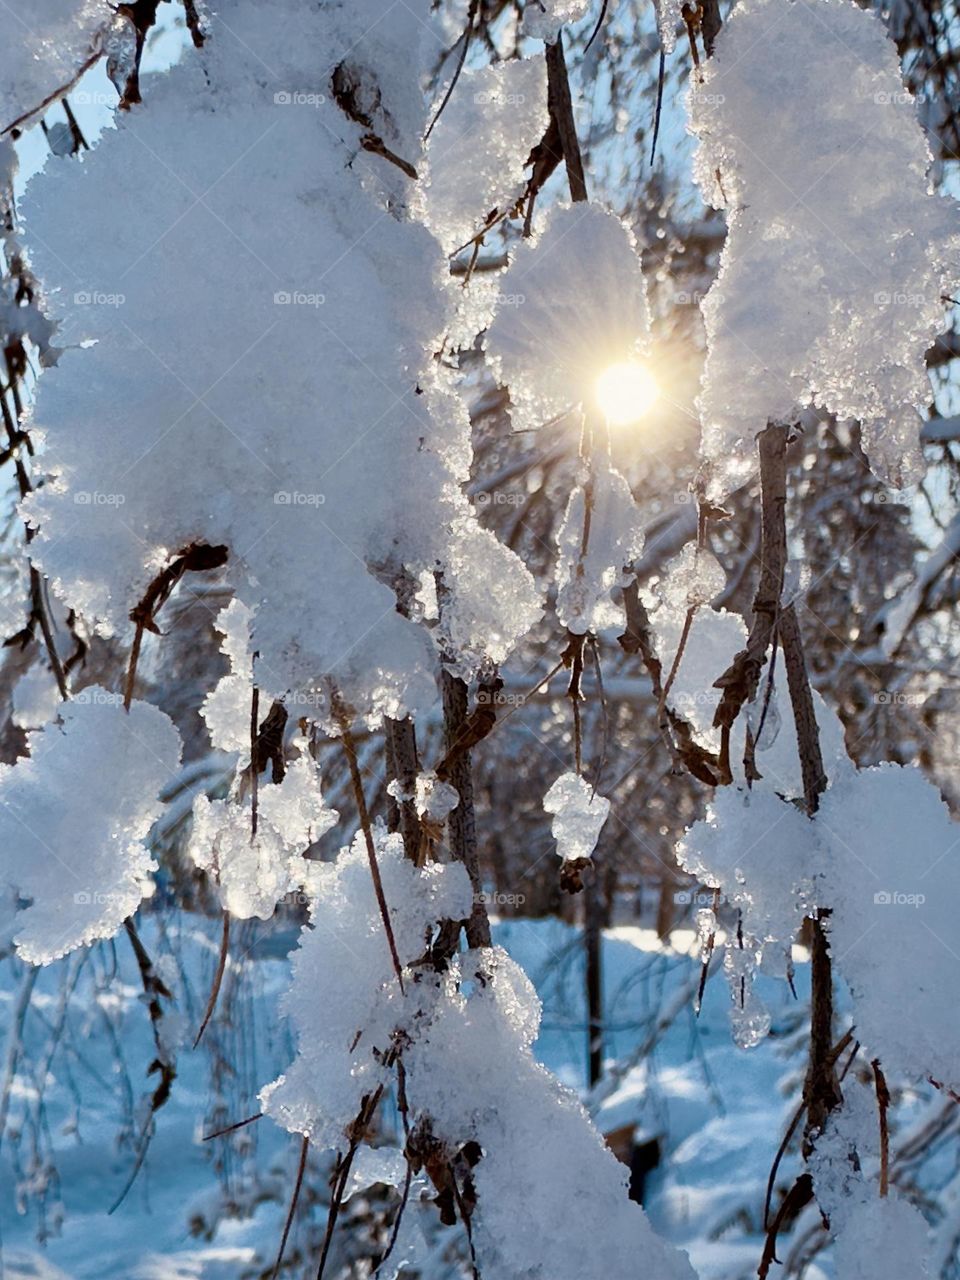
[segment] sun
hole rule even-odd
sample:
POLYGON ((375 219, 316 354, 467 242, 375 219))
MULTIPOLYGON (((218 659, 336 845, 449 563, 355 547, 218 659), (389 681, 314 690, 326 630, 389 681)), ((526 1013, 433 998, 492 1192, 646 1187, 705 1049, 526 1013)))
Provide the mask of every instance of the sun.
POLYGON ((598 376, 595 387, 597 405, 612 426, 625 426, 636 422, 650 410, 659 396, 659 389, 655 378, 647 367, 635 361, 621 361, 610 365, 598 376))

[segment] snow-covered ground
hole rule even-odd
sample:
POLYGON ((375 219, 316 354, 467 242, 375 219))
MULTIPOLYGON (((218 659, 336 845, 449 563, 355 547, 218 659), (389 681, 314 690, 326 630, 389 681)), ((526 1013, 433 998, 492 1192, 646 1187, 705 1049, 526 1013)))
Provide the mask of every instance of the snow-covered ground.
MULTIPOLYGON (((109 1212, 130 1174, 152 1080, 145 1076, 153 1051, 148 1016, 123 939, 39 973, 25 1017, 18 1017, 28 971, 8 959, 0 969, 0 1021, 9 1034, 22 1023, 30 1050, 24 1060, 39 1064, 55 1042, 45 1081, 17 1074, 0 1150, 0 1220, 4 1280, 221 1280, 256 1273, 275 1253, 298 1156, 298 1143, 266 1118, 242 1130, 246 1152, 202 1135, 258 1111, 257 1088, 275 1077, 291 1058, 290 1038, 275 1010, 288 980, 287 949, 296 936, 250 925, 233 952, 244 963, 232 966, 215 1019, 198 1049, 191 1048, 216 958, 218 940, 208 922, 185 916, 180 932, 160 937, 150 921, 143 932, 177 996, 183 1035, 172 1098, 158 1114, 156 1132, 139 1176, 121 1206, 109 1212), (245 1212, 231 1218, 223 1209, 227 1201, 245 1212)), ((640 1136, 660 1139, 665 1159, 647 1182, 647 1207, 656 1230, 690 1251, 702 1280, 723 1280, 756 1273, 765 1176, 793 1107, 802 1059, 789 1051, 804 1011, 805 966, 797 965, 797 1001, 785 983, 760 978, 759 989, 773 1016, 772 1035, 751 1052, 734 1047, 728 1024, 729 987, 719 972, 710 978, 700 1018, 693 1013, 699 961, 683 949, 693 936, 677 934, 674 949, 664 949, 650 931, 626 926, 608 930, 604 946, 607 1052, 615 1076, 590 1099, 584 1089, 585 1045, 582 954, 578 931, 555 919, 501 921, 496 936, 533 978, 545 1007, 537 1054, 565 1083, 580 1091, 606 1133, 636 1123, 640 1136)))

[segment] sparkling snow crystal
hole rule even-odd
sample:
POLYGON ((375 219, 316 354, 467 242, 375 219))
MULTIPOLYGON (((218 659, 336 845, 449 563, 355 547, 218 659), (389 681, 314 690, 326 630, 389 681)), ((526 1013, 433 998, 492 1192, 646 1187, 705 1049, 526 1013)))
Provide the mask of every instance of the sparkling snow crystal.
POLYGON ((524 172, 531 150, 543 135, 548 121, 545 61, 541 54, 526 60, 503 62, 475 71, 465 70, 432 133, 427 147, 428 169, 421 193, 425 220, 449 253, 455 251, 481 229, 488 214, 495 208, 504 211, 517 201, 524 187, 524 172))
POLYGON ((573 490, 557 538, 559 553, 556 571, 557 613, 562 624, 575 634, 596 633, 607 627, 623 625, 623 610, 611 597, 612 589, 625 584, 624 570, 641 551, 643 544, 642 518, 626 480, 611 464, 608 453, 598 450, 594 455, 588 479, 573 490), (589 534, 585 540, 584 533, 588 502, 589 506, 589 534))
POLYGON ((731 212, 720 272, 703 305, 709 347, 701 398, 705 454, 713 497, 720 497, 752 471, 755 435, 770 420, 788 420, 809 403, 862 422, 865 448, 877 473, 899 484, 919 475, 919 408, 930 399, 924 354, 944 325, 942 294, 951 292, 946 264, 957 257, 954 205, 931 191, 928 180, 929 150, 901 78, 896 50, 879 19, 847 0, 746 0, 737 5, 718 39, 715 55, 689 89, 690 128, 701 139, 694 169, 705 198, 731 212))
POLYGON ((308 847, 334 825, 339 815, 323 802, 318 768, 300 741, 301 756, 288 765, 283 780, 277 784, 261 782, 258 795, 257 833, 252 835, 252 807, 248 790, 243 804, 235 797, 215 801, 200 793, 194 801, 193 824, 189 852, 197 866, 216 876, 224 906, 234 917, 270 919, 281 897, 305 883, 311 866, 302 856, 308 847))
POLYGON ((38 965, 49 962, 86 943, 111 936, 153 890, 151 875, 156 866, 143 842, 162 808, 157 797, 180 763, 180 738, 172 722, 156 708, 135 700, 126 714, 119 696, 92 685, 60 708, 60 721, 28 736, 30 754, 11 766, 0 766, 0 844, 4 851, 1 877, 31 904, 17 917, 16 946, 21 957, 38 965))
POLYGON ((656 8, 658 31, 662 50, 666 53, 672 53, 676 45, 677 31, 682 19, 682 0, 656 0, 656 8))
POLYGON ((582 777, 572 772, 567 772, 559 777, 551 786, 543 800, 544 810, 554 815, 551 827, 552 833, 557 843, 557 853, 565 861, 590 858, 594 852, 600 832, 609 814, 610 800, 594 792, 590 784, 582 777))

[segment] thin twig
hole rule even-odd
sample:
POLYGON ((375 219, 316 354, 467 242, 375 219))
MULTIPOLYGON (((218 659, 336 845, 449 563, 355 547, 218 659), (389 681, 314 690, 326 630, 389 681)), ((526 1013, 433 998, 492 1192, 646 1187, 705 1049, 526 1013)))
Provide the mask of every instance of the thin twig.
POLYGON ((779 1146, 770 1170, 767 1183, 763 1212, 763 1227, 766 1232, 769 1226, 769 1215, 773 1191, 777 1173, 780 1165, 795 1131, 805 1111, 805 1103, 801 1101, 779 1146))
POLYGON ((71 91, 76 84, 82 79, 83 75, 98 62, 104 52, 98 42, 98 47, 84 62, 69 81, 46 96, 38 105, 24 113, 0 131, 0 138, 14 131, 37 115, 44 111, 55 102, 71 91))
POLYGON ((384 890, 357 757, 355 742, 349 728, 345 712, 340 707, 338 714, 341 730, 341 739, 351 778, 360 823, 363 833, 373 885, 396 976, 401 992, 405 991, 402 974, 402 969, 384 890))
POLYGON ((214 1012, 225 972, 228 956, 230 932, 230 914, 225 908, 223 914, 222 934, 217 967, 203 1018, 192 1048, 196 1049, 214 1012))
POLYGON ((271 1280, 276 1280, 279 1275, 288 1238, 293 1223, 305 1173, 309 1144, 309 1138, 305 1135, 302 1140, 295 1183, 282 1234, 274 1267, 271 1274, 271 1280))
POLYGON ((439 107, 425 133, 425 140, 429 139, 435 127, 450 99, 462 72, 465 62, 471 38, 479 9, 480 0, 470 0, 466 27, 460 39, 462 43, 460 55, 450 84, 439 107))
POLYGON ((655 160, 657 142, 659 136, 664 90, 666 55, 661 45, 659 59, 658 80, 650 160, 651 168, 655 160))
POLYGON ((210 1141, 214 1139, 228 1135, 262 1118, 264 1113, 258 1112, 240 1121, 231 1124, 225 1127, 204 1136, 201 1141, 210 1141))
POLYGON ((608 8, 608 0, 603 0, 600 13, 595 26, 583 50, 584 55, 587 53, 594 42, 602 27, 608 8))

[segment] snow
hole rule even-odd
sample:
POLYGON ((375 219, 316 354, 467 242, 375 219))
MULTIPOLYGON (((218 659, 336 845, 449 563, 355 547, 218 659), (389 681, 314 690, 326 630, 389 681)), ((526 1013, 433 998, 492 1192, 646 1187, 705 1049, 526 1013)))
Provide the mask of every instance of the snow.
POLYGON ((143 841, 163 809, 158 796, 180 762, 180 739, 170 719, 151 705, 135 701, 125 713, 120 696, 93 685, 60 709, 60 720, 28 736, 29 755, 11 766, 0 766, 0 841, 5 851, 2 878, 30 902, 16 919, 15 939, 18 955, 35 964, 45 964, 95 939, 110 937, 153 891, 152 875, 156 865, 143 841))
POLYGON ((609 452, 598 446, 587 465, 583 479, 572 491, 557 535, 558 555, 555 577, 557 588, 557 615, 562 625, 575 634, 597 633, 608 627, 624 625, 623 608, 610 597, 613 589, 627 584, 626 568, 643 549, 643 520, 626 480, 612 465, 609 452))
POLYGON ((677 32, 682 20, 682 3, 678 0, 657 0, 656 6, 657 24, 661 49, 666 55, 672 53, 676 46, 677 32))
POLYGON ((252 794, 244 774, 238 773, 230 798, 213 801, 201 792, 193 803, 193 823, 188 852, 199 869, 209 872, 218 885, 224 908, 234 917, 269 919, 282 898, 307 883, 311 866, 304 858, 305 851, 337 822, 339 814, 323 802, 319 771, 302 739, 294 741, 301 754, 288 765, 281 783, 261 782, 258 789, 258 813, 256 835, 252 834, 252 794))
POLYGON ((450 315, 442 250, 408 212, 411 180, 394 165, 360 146, 370 129, 349 119, 328 93, 332 70, 346 59, 351 101, 383 143, 408 163, 418 162, 425 109, 415 78, 428 3, 413 8, 376 1, 306 10, 289 0, 266 11, 251 0, 233 0, 220 8, 230 38, 213 39, 152 86, 149 107, 129 112, 80 165, 55 165, 32 180, 22 206, 25 236, 67 348, 41 381, 33 419, 49 480, 24 506, 38 529, 33 551, 56 592, 104 634, 129 634, 128 614, 169 559, 194 542, 228 546, 230 585, 254 615, 251 625, 264 686, 314 696, 325 678, 364 716, 400 715, 433 702, 435 658, 429 635, 397 611, 395 587, 403 575, 446 569, 449 630, 468 664, 503 657, 540 612, 532 580, 518 560, 477 524, 461 486, 470 456, 466 411, 432 359, 450 315), (305 590, 322 564, 323 585, 305 590), (493 580, 500 594, 496 612, 489 595, 493 580))
MULTIPOLYGON (((388 1080, 390 1071, 384 1060, 400 1031, 415 1038, 435 993, 426 971, 421 979, 409 973, 402 993, 395 977, 385 930, 373 888, 363 834, 358 832, 353 844, 341 852, 335 864, 312 864, 311 921, 293 958, 293 983, 283 1005, 297 1032, 298 1054, 288 1070, 260 1094, 264 1110, 286 1129, 308 1135, 316 1148, 344 1149, 347 1129, 359 1112, 362 1099, 388 1080)), ((420 870, 404 857, 402 838, 376 826, 374 840, 387 906, 402 965, 409 966, 425 952, 427 931, 443 918, 462 919, 470 915, 474 895, 462 864, 431 865, 420 870)))
POLYGON ((553 44, 557 39, 562 26, 577 22, 584 16, 589 7, 589 0, 526 0, 523 12, 522 31, 525 36, 542 39, 553 44))
POLYGON ((426 224, 450 254, 480 230, 491 210, 505 211, 514 205, 524 189, 524 171, 532 148, 541 140, 548 122, 545 58, 540 54, 524 60, 502 62, 477 70, 464 70, 428 141, 427 170, 418 194, 426 224))
POLYGON ((844 1280, 901 1280, 904 1276, 916 1280, 930 1275, 926 1262, 928 1246, 928 1231, 926 1222, 918 1210, 904 1200, 893 1198, 875 1198, 857 1207, 844 1229, 837 1237, 835 1256, 836 1274, 844 1280))
MULTIPOLYGON (((287 1038, 277 1022, 279 999, 289 982, 283 934, 253 921, 248 954, 232 957, 237 1005, 222 1031, 247 1046, 233 1057, 225 1096, 216 1092, 215 1018, 198 1052, 181 1055, 177 1085, 161 1114, 139 1184, 112 1217, 106 1211, 130 1171, 130 1144, 117 1143, 122 1107, 114 1059, 102 1012, 82 983, 70 1003, 69 1027, 52 1066, 44 1101, 64 1200, 63 1230, 39 1249, 33 1237, 36 1214, 8 1215, 4 1224, 4 1261, 8 1274, 66 1280, 225 1280, 243 1269, 270 1268, 287 1206, 297 1155, 292 1139, 266 1119, 243 1130, 251 1150, 201 1142, 200 1135, 257 1110, 249 1085, 251 1071, 265 1077, 283 1065, 287 1038), (215 1172, 225 1165, 235 1216, 225 1216, 215 1172), (78 1068, 84 1092, 79 1114, 71 1081, 78 1068), (201 1224, 203 1235, 187 1238, 188 1221, 201 1224), (245 1038, 239 1025, 240 1008, 249 1022, 245 1038)), ((724 984, 710 980, 699 1020, 690 1011, 690 987, 696 988, 698 962, 672 951, 649 930, 613 929, 604 934, 606 1048, 611 1059, 626 1059, 669 1006, 681 1011, 659 1037, 656 1055, 632 1072, 596 1117, 604 1133, 636 1120, 643 1134, 659 1135, 666 1159, 648 1180, 647 1213, 657 1233, 689 1250, 701 1280, 725 1280, 754 1272, 763 1242, 756 1220, 772 1153, 796 1101, 783 1082, 791 1073, 780 1035, 746 1056, 729 1041, 724 984), (741 1235, 728 1229, 734 1218, 745 1214, 754 1227, 741 1235), (703 1050, 709 1054, 710 1080, 704 1078, 703 1050)), ((495 938, 534 979, 545 1010, 535 1048, 537 1059, 572 1086, 583 1087, 585 1006, 580 932, 554 918, 494 922, 495 938)), ((184 980, 173 988, 179 1005, 202 1011, 218 941, 208 922, 185 915, 170 933, 184 980)), ((119 978, 112 983, 115 1030, 133 1075, 154 1051, 131 953, 118 946, 119 978)), ((758 984, 781 1032, 797 1011, 787 988, 760 975, 758 984)), ((389 1146, 359 1150, 357 1182, 398 1169, 389 1146)), ((436 1239, 436 1207, 420 1200, 416 1184, 407 1210, 412 1228, 436 1239)), ((48 1028, 39 1010, 26 1027, 31 1058, 43 1055, 48 1028)), ((52 966, 39 976, 41 1011, 57 999, 60 971, 52 966)), ((14 1188, 14 1144, 8 1129, 0 1172, 5 1194, 14 1188)), ((18 987, 9 963, 0 973, 0 1008, 9 1009, 18 987)), ((163 935, 148 914, 141 929, 145 944, 157 958, 163 935)), ((555 1230, 579 1235, 587 1218, 567 1211, 555 1230)), ((21 1128, 27 1101, 19 1100, 11 1113, 11 1125, 21 1128)), ((795 981, 801 1000, 806 999, 806 966, 800 963, 795 981)), ((110 956, 93 953, 89 966, 110 970, 110 956)), ((304 1223, 297 1223, 290 1248, 304 1247, 304 1223)), ((591 1160, 607 1166, 607 1154, 588 1148, 591 1160)), ((438 1243, 448 1248, 452 1232, 441 1229, 438 1243)), ((788 1155, 784 1177, 796 1165, 788 1155)))
POLYGON ((933 193, 928 178, 931 156, 909 95, 904 90, 895 49, 878 18, 847 0, 748 0, 738 6, 718 37, 715 55, 692 81, 688 97, 691 130, 699 139, 694 172, 706 201, 729 210, 729 228, 718 277, 703 303, 708 349, 700 402, 709 496, 721 499, 754 471, 754 436, 770 421, 792 421, 803 406, 813 405, 862 423, 865 450, 877 475, 898 485, 915 481, 922 472, 918 435, 930 391, 923 357, 945 325, 942 294, 950 294, 957 240, 954 202, 933 193), (789 58, 771 58, 772 48, 789 50, 789 58))
POLYGON ((639 255, 632 233, 616 215, 595 204, 554 205, 540 220, 535 237, 521 244, 499 283, 502 300, 487 335, 486 350, 497 377, 510 389, 512 422, 515 430, 534 430, 545 422, 582 404, 592 407, 596 380, 609 365, 644 354, 649 340, 649 315, 639 255))
POLYGON ((434 1132, 456 1149, 472 1138, 484 1152, 472 1173, 478 1195, 471 1228, 480 1272, 510 1280, 577 1280, 586 1275, 628 1275, 640 1256, 656 1280, 695 1280, 686 1255, 656 1237, 643 1210, 627 1198, 627 1169, 612 1155, 576 1097, 534 1060, 532 1049, 540 1022, 540 1005, 529 979, 501 947, 462 955, 447 984, 446 997, 408 1063, 410 1095, 430 1118, 434 1132), (463 980, 477 976, 467 995, 463 980))
MULTIPOLYGON (((738 785, 746 785, 743 767, 746 724, 750 724, 753 735, 757 734, 763 724, 761 736, 756 742, 755 766, 766 784, 785 797, 796 799, 804 794, 794 715, 783 666, 782 654, 778 654, 772 692, 764 714, 764 705, 767 699, 768 669, 763 673, 755 700, 738 719, 731 732, 731 766, 738 785)), ((814 688, 812 696, 818 727, 821 753, 828 778, 836 781, 841 774, 849 773, 853 767, 845 746, 844 727, 838 715, 814 688)))
MULTIPOLYGON (((785 977, 789 971, 789 949, 804 916, 825 907, 834 968, 849 988, 858 1038, 884 1066, 920 1083, 931 1077, 949 1088, 960 1088, 960 1032, 942 1016, 943 991, 960 980, 956 902, 960 896, 960 826, 953 821, 936 787, 916 767, 885 764, 858 771, 836 766, 825 751, 826 770, 832 779, 813 821, 779 793, 780 783, 773 777, 745 792, 733 787, 718 789, 704 819, 692 825, 678 847, 679 862, 706 886, 718 888, 741 916, 743 945, 726 951, 725 964, 732 985, 734 1033, 739 1043, 754 1044, 766 1033, 763 1010, 751 999, 741 1008, 760 970, 785 977)), ((713 912, 706 911, 700 925, 705 935, 713 928, 713 912)))
POLYGON ((439 780, 435 772, 429 771, 418 774, 415 783, 415 793, 414 797, 416 809, 421 818, 427 818, 434 822, 443 822, 459 803, 460 798, 456 788, 439 780))
POLYGON ((22 675, 12 690, 13 722, 24 729, 36 729, 42 727, 55 716, 60 700, 60 696, 56 681, 48 667, 40 663, 32 667, 22 675))
POLYGON ((960 1088, 960 1032, 954 1019, 943 1016, 944 994, 960 982, 960 938, 957 909, 960 898, 960 827, 953 821, 935 786, 915 767, 884 764, 847 776, 824 795, 816 822, 826 848, 824 863, 824 897, 832 909, 828 927, 835 965, 851 989, 858 1036, 884 1064, 920 1082, 931 1076, 951 1088, 960 1088))
MULTIPOLYGON (((734 1039, 741 1048, 753 1048, 769 1033, 770 1016, 753 988, 758 969, 784 977, 791 971, 790 948, 804 917, 813 913, 816 905, 815 877, 820 865, 812 822, 797 808, 783 801, 774 791, 758 787, 745 795, 733 786, 718 788, 705 819, 690 828, 677 850, 680 864, 707 886, 722 889, 725 902, 740 912, 740 944, 727 946, 723 964, 730 984, 731 1006, 730 1013, 734 1039)), ((713 911, 702 911, 701 930, 705 938, 717 927, 713 911)))
POLYGON ((22 116, 37 109, 51 95, 71 84, 87 61, 101 50, 109 28, 116 23, 128 25, 125 19, 118 19, 109 0, 31 0, 28 14, 5 10, 3 39, 0 43, 0 133, 22 116))
POLYGON ((810 1164, 818 1201, 827 1217, 835 1243, 834 1260, 835 1274, 845 1280, 896 1280, 909 1276, 913 1280, 933 1274, 928 1268, 929 1251, 928 1226, 922 1214, 894 1191, 882 1198, 874 1171, 879 1165, 879 1128, 876 1097, 871 1079, 865 1088, 852 1081, 844 1087, 844 1106, 831 1115, 824 1132, 817 1140, 810 1164))
POLYGON ((716 679, 746 642, 747 630, 739 615, 710 607, 710 602, 725 586, 725 576, 719 563, 711 553, 691 542, 664 566, 656 581, 642 591, 650 617, 655 649, 661 661, 665 683, 680 652, 680 645, 689 610, 695 610, 675 674, 666 699, 668 705, 694 728, 701 740, 715 749, 719 746, 719 735, 713 728, 713 718, 721 693, 713 687, 716 679))
MULTIPOLYGON (((302 888, 309 876, 309 864, 303 860, 306 850, 335 824, 339 814, 324 803, 319 770, 312 757, 306 739, 297 734, 289 745, 296 754, 285 760, 285 776, 278 782, 264 776, 257 782, 257 817, 254 831, 251 767, 251 716, 254 693, 254 667, 259 682, 261 669, 252 651, 252 610, 235 599, 217 615, 216 626, 224 638, 220 649, 229 659, 231 669, 206 697, 201 709, 213 747, 237 755, 228 797, 216 800, 201 792, 193 800, 193 823, 187 851, 197 867, 210 874, 219 889, 224 908, 234 917, 269 919, 283 897, 302 888)), ((273 697, 259 688, 258 730, 269 713, 273 697)))
POLYGON ((640 1249, 652 1260, 658 1280, 694 1280, 685 1256, 656 1239, 642 1210, 626 1198, 627 1173, 604 1144, 579 1102, 532 1058, 539 1025, 541 1008, 528 978, 500 947, 455 956, 444 974, 413 964, 433 924, 445 917, 460 918, 469 912, 473 895, 464 869, 456 864, 418 869, 404 858, 402 840, 377 827, 374 836, 385 894, 407 979, 403 992, 395 980, 383 925, 372 887, 362 834, 331 866, 317 866, 311 924, 294 959, 294 984, 285 1004, 298 1032, 299 1052, 288 1072, 260 1094, 265 1110, 286 1128, 309 1135, 315 1146, 343 1150, 363 1100, 391 1081, 390 1050, 401 1053, 411 1129, 429 1133, 455 1152, 473 1140, 483 1153, 473 1172, 478 1202, 472 1217, 472 1235, 480 1269, 510 1280, 537 1275, 557 1280, 574 1280, 594 1265, 621 1275, 640 1249), (582 1210, 572 1220, 569 1205, 582 1210))
POLYGON ((557 853, 565 862, 592 857, 600 832, 609 814, 610 801, 597 793, 586 779, 574 772, 566 772, 556 779, 544 797, 543 806, 545 811, 553 815, 551 830, 557 845, 557 853))
POLYGON ((213 746, 226 752, 249 753, 251 733, 251 702, 253 691, 253 658, 250 631, 254 612, 236 599, 218 613, 216 625, 223 637, 221 650, 228 658, 231 669, 205 697, 201 710, 213 746))
MULTIPOLYGON (((472 465, 470 424, 448 356, 470 324, 486 326, 489 368, 509 391, 517 431, 576 412, 582 431, 580 467, 557 538, 556 611, 560 625, 581 638, 623 623, 614 594, 642 549, 642 520, 627 479, 614 466, 595 390, 601 373, 646 353, 652 336, 639 254, 627 225, 600 205, 548 206, 504 273, 462 291, 449 275, 449 251, 515 199, 546 116, 542 57, 466 72, 427 147, 421 73, 432 63, 430 2, 223 0, 209 45, 155 84, 148 108, 126 114, 82 162, 52 162, 25 200, 26 236, 59 330, 31 417, 36 489, 22 504, 34 554, 58 600, 104 637, 130 638, 130 614, 161 570, 195 544, 227 545, 230 604, 217 619, 230 669, 202 703, 212 747, 235 757, 227 795, 196 794, 185 851, 238 922, 212 1037, 215 1111, 236 1072, 248 1105, 259 1090, 267 1133, 305 1134, 319 1168, 357 1142, 348 1196, 405 1181, 404 1136, 437 1140, 443 1167, 469 1164, 476 1271, 505 1280, 564 1280, 633 1274, 640 1260, 652 1280, 695 1280, 681 1242, 694 1244, 703 1280, 752 1269, 729 1225, 748 1235, 781 1116, 773 1057, 807 1015, 783 1009, 802 919, 825 907, 839 1000, 866 1052, 911 1081, 959 1088, 960 1036, 942 1007, 957 979, 957 831, 937 791, 916 768, 852 769, 839 720, 815 697, 829 787, 814 819, 803 813, 792 713, 770 668, 731 738, 736 782, 719 790, 680 844, 680 862, 735 911, 740 928, 716 939, 737 1046, 756 1050, 745 1065, 727 1041, 699 1064, 723 985, 711 983, 704 1022, 690 1023, 698 960, 630 929, 608 931, 602 1043, 607 1078, 587 1101, 602 1120, 636 1121, 674 1157, 650 1184, 650 1217, 626 1197, 628 1177, 570 1084, 584 1086, 583 936, 558 921, 500 923, 495 947, 451 953, 443 923, 468 918, 477 899, 462 863, 415 865, 380 821, 324 863, 308 855, 334 823, 306 729, 286 741, 282 780, 251 774, 252 700, 303 707, 328 731, 340 706, 369 724, 435 707, 439 656, 464 681, 504 661, 540 615, 540 591, 518 558, 478 521, 463 490, 472 465), (310 905, 284 998, 268 983, 297 1043, 289 1046, 269 1015, 263 1062, 227 1037, 250 1030, 242 981, 256 929, 293 890, 310 905), (546 959, 536 983, 559 997, 550 1021, 518 958, 541 947, 546 959), (760 780, 741 778, 744 720, 755 733, 760 780), (715 1103, 714 1060, 737 1098, 729 1117, 715 1103), (376 1135, 356 1118, 383 1094, 376 1135)), ((689 99, 701 189, 732 214, 720 275, 705 305, 709 357, 701 397, 709 491, 716 497, 751 473, 755 431, 808 405, 861 419, 873 466, 898 484, 914 476, 918 409, 929 396, 922 356, 942 320, 951 207, 928 188, 929 156, 880 24, 845 0, 742 0, 689 99)), ((118 1050, 90 1075, 121 1074, 119 1024, 136 1007, 147 1040, 144 1064, 175 1053, 195 1017, 183 957, 169 948, 168 918, 147 924, 170 1007, 147 1009, 113 949, 78 950, 112 935, 153 891, 152 827, 185 814, 193 793, 184 785, 169 812, 159 800, 180 760, 180 736, 164 712, 92 685, 61 706, 41 661, 11 693, 30 754, 0 769, 1 933, 12 938, 20 993, 0 988, 13 1016, 0 1112, 43 1149, 10 1160, 18 1206, 57 1195, 48 1151, 76 1132, 81 1091, 53 1070, 59 1036, 39 973, 18 968, 70 956, 60 974, 61 1032, 85 965, 94 975, 85 1022, 118 1050), (41 1012, 53 1046, 17 1062, 41 1012), (59 1112, 53 1137, 43 1091, 49 1086, 59 1112)), ((854 1075, 810 1162, 842 1280, 920 1275, 927 1231, 915 1209, 875 1195, 876 1129, 869 1090, 854 1075)), ((188 1060, 185 1093, 155 1117, 179 1229, 96 1250, 97 1275, 206 1278, 263 1268, 263 1233, 216 1229, 219 1196, 181 1203, 180 1169, 196 1161, 183 1119, 205 1090, 188 1060)), ((712 743, 712 683, 746 635, 741 620, 710 605, 726 584, 719 563, 692 545, 668 565, 648 595, 671 702, 712 743)), ((561 774, 543 800, 563 863, 589 861, 612 805, 578 771, 561 774)), ((68 75, 96 36, 93 3, 43 5, 55 43, 19 75, 68 75)), ((430 1252, 429 1179, 419 1171, 390 1271, 418 1267, 430 1252)), ((529 0, 522 34, 549 41, 587 13, 584 0, 529 0)), ((421 820, 439 828, 461 801, 456 789, 426 770, 411 789, 421 820)), ((951 554, 953 528, 905 598, 910 609, 951 554)), ((97 1231, 99 1203, 58 1257, 78 1271, 76 1239, 97 1231)), ((129 21, 103 39, 113 61, 130 58, 129 21)), ((128 1134, 143 1125, 154 1067, 138 1106, 127 1083, 128 1134)), ((230 1211, 253 1214, 267 1196, 248 1181, 230 1211)), ((70 1146, 73 1179, 86 1185, 91 1156, 70 1146)), ((9 315, 46 343, 38 310, 9 315)), ((665 48, 675 25, 665 3, 657 15, 665 48)), ((700 913, 701 942, 717 919, 700 913)))

